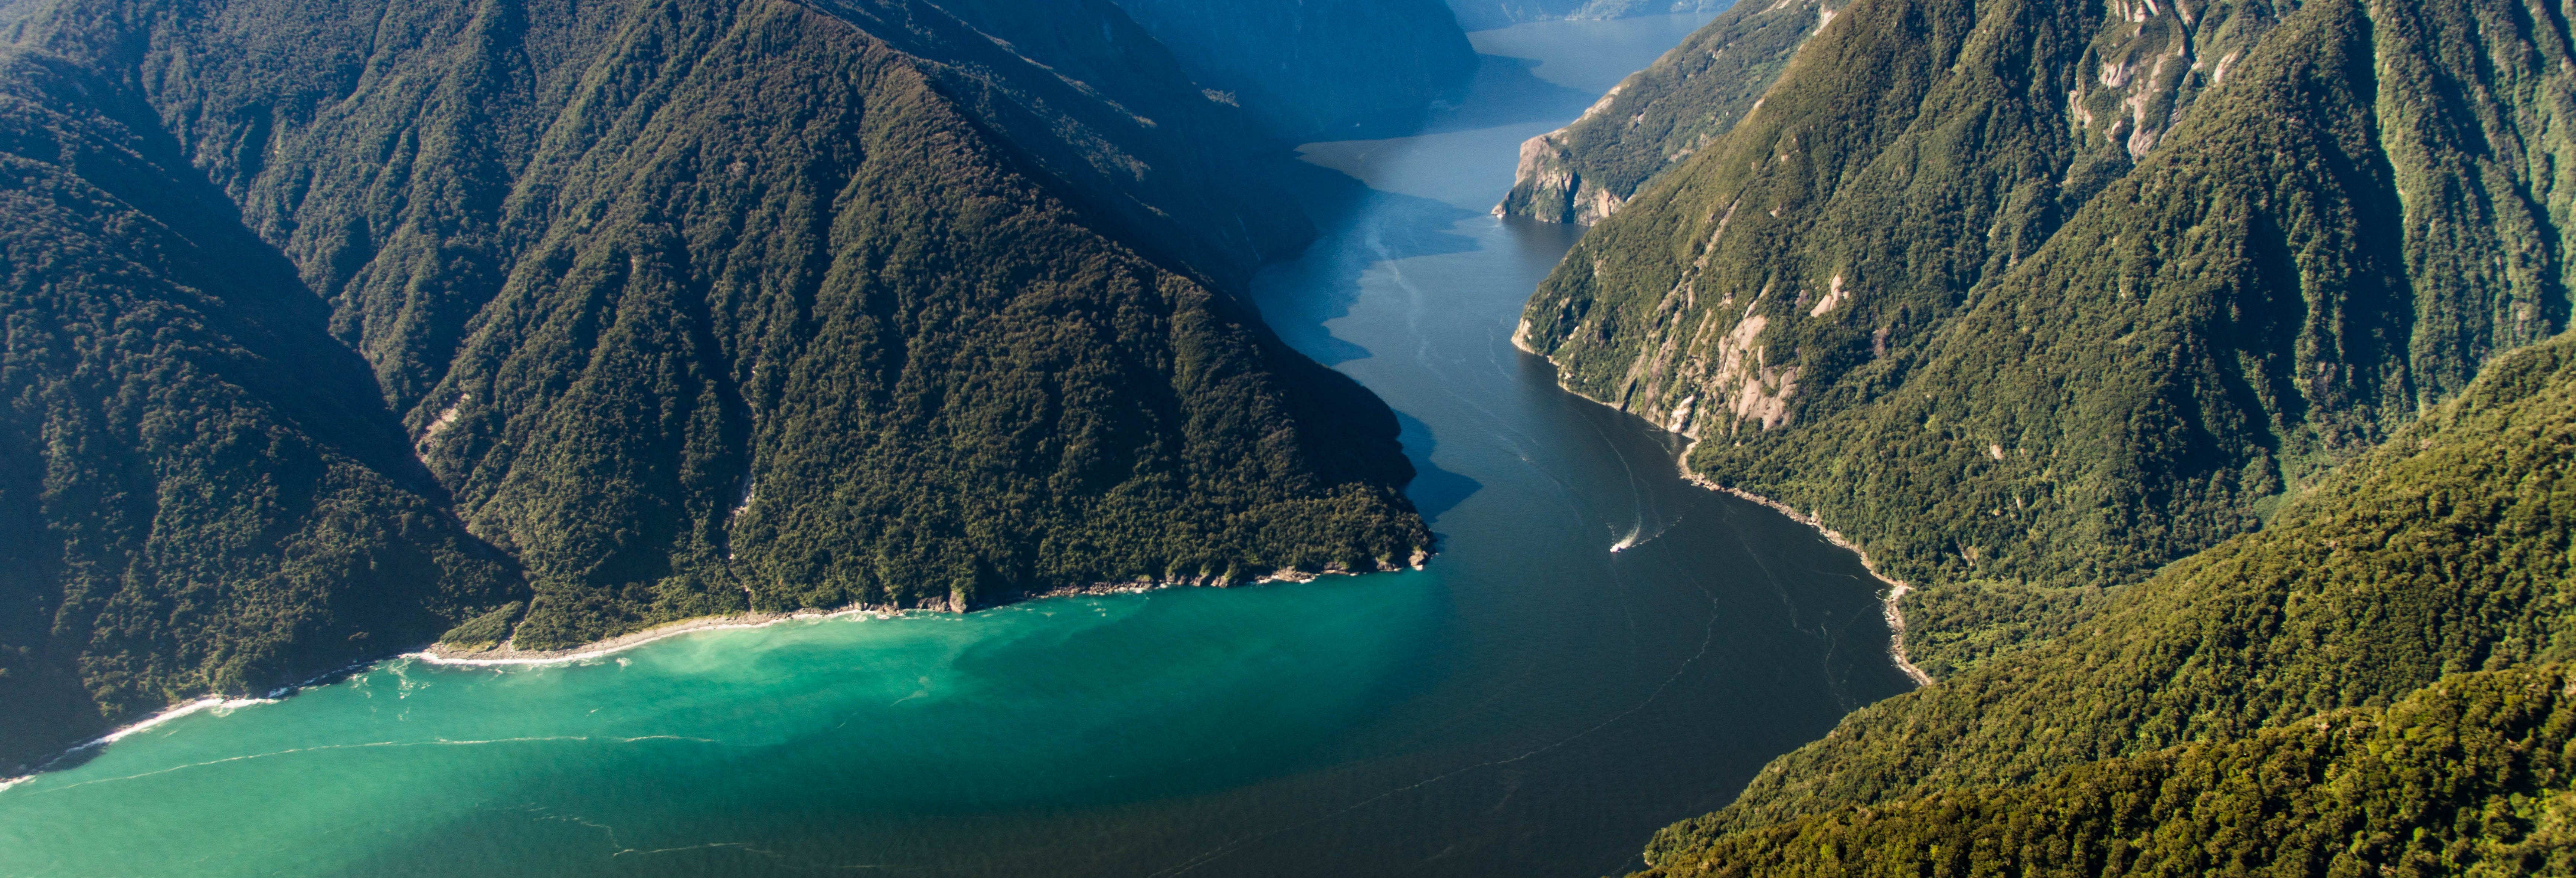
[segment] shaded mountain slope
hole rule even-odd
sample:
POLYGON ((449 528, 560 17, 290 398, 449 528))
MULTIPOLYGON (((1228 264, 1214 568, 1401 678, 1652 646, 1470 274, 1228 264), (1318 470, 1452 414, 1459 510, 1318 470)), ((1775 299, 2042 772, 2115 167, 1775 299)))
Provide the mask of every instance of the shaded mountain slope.
POLYGON ((2242 860, 2290 865, 2348 855, 2375 866, 2404 866, 2408 838, 2456 853, 2542 831, 2564 840, 2571 794, 2564 762, 2568 719, 2562 675, 2540 667, 2576 654, 2576 338, 2563 338, 2504 357, 2463 394, 2338 471, 2282 512, 2271 528, 2224 542, 2120 593, 2074 631, 1850 715, 1830 736, 1774 761, 1726 810, 1665 830, 1649 855, 1664 870, 1822 868, 1806 851, 1880 848, 1902 839, 1976 838, 1981 846, 1951 851, 1990 868, 2001 856, 2051 868, 2096 868, 2116 857, 2152 857, 2188 873, 2242 860), (2504 697, 2534 685, 2537 698, 2504 697))
POLYGON ((1419 561, 1430 536, 1398 490, 1410 476, 1391 413, 1356 384, 1287 350, 1226 290, 1227 279, 1307 232, 1256 178, 1237 115, 1178 77, 1176 63, 1120 44, 1142 32, 1098 3, 1030 10, 1015 43, 940 7, 900 0, 811 7, 782 0, 489 1, 429 4, 61 1, 28 15, 6 85, 29 172, 8 197, 75 205, 15 213, 11 326, 48 327, 85 308, 103 328, 42 329, 74 359, 11 373, 21 410, 1 489, 51 504, 11 508, 12 556, 94 554, 139 594, 188 592, 173 606, 95 603, 59 565, 9 580, 1 630, 10 655, 48 657, 27 701, 51 704, 0 738, 0 759, 22 759, 113 721, 196 692, 238 692, 438 635, 523 649, 562 647, 680 617, 857 604, 965 609, 1059 588, 1141 580, 1239 582, 1279 571, 1372 570, 1419 561), (163 542, 86 536, 101 515, 146 533, 131 497, 163 496, 149 539, 166 541, 169 553, 266 556, 213 593, 151 566, 163 542), (240 423, 266 442, 136 438, 134 423, 240 423), (88 664, 68 651, 187 621, 128 648, 128 665, 88 664), (196 632, 265 626, 259 651, 196 632), (100 441, 67 432, 80 417, 120 431, 100 441))
POLYGON ((1453 13, 1438 0, 1116 0, 1141 25, 1167 46, 1202 85, 1244 108, 1271 136, 1293 142, 1397 136, 1420 124, 1434 105, 1459 100, 1479 64, 1453 13))
POLYGON ((443 509, 445 495, 410 456, 400 425, 379 403, 365 363, 324 333, 328 309, 297 283, 294 268, 241 227, 231 205, 176 157, 143 105, 119 99, 114 85, 58 58, 0 49, 0 269, 8 342, 0 363, 0 627, 0 766, 61 747, 182 698, 210 691, 240 692, 298 680, 426 639, 526 593, 508 560, 473 538, 443 509))
POLYGON ((2545 337, 2565 322, 2562 197, 2548 182, 2569 142, 2555 122, 2569 107, 2564 24, 2502 1, 2375 5, 2319 0, 2277 20, 2266 3, 2218 4, 2185 21, 2171 9, 2050 3, 1961 5, 1874 0, 1853 4, 1800 53, 1757 112, 1588 237, 1532 302, 1522 340, 1562 364, 1568 386, 1698 437, 1689 465, 1714 480, 1810 510, 1860 542, 1889 573, 1924 587, 1908 600, 1908 647, 1937 675, 2070 624, 2088 588, 2135 581, 2167 562, 2258 526, 2277 499, 2461 387, 2492 352, 2545 337), (2121 88, 2116 118, 2096 105, 2121 88))
POLYGON ((1255 265, 1302 250, 1315 232, 1295 200, 1276 180, 1274 165, 1287 160, 1287 151, 1265 145, 1255 115, 1209 97, 1168 49, 1108 0, 1036 4, 1023 0, 935 0, 931 3, 827 2, 816 5, 923 63, 948 96, 1059 180, 1069 182, 1095 225, 1122 224, 1111 232, 1127 246, 1189 266, 1231 287, 1246 284, 1255 265))

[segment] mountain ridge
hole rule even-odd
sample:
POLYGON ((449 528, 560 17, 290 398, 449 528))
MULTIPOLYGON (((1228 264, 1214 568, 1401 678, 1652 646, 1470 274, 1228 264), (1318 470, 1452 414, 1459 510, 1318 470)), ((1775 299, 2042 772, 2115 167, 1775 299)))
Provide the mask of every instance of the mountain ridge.
POLYGON ((95 278, 132 277, 172 305, 55 330, 56 350, 92 350, 93 365, 11 364, 4 492, 31 499, 0 530, 21 567, 0 592, 0 681, 12 703, 49 705, 0 725, 0 760, 26 761, 197 694, 257 691, 429 641, 557 649, 687 618, 855 605, 963 610, 1067 587, 1142 580, 1225 582, 1417 564, 1431 537, 1399 489, 1410 476, 1391 411, 1352 381, 1288 350, 1228 285, 1313 234, 1284 191, 1240 170, 1278 159, 1112 6, 1088 2, 1011 20, 1000 3, 959 4, 1018 43, 919 0, 808 4, 771 0, 489 0, 452 4, 55 1, 15 20, 0 160, 23 171, 10 196, 61 205, 20 215, 20 242, 56 242, 12 260, 12 357, 37 355, 32 321, 63 310, 44 290, 108 297, 95 278), (241 455, 242 443, 169 445, 89 423, 187 424, 224 398, 244 399, 247 434, 306 457, 241 455), (182 349, 83 346, 86 339, 205 337, 205 350, 275 351, 274 330, 297 337, 283 370, 236 356, 199 380, 182 349), (120 252, 158 227, 241 256, 241 269, 120 252), (204 555, 269 560, 210 589, 169 570, 217 568, 204 555), (161 541, 110 543, 83 535, 100 516, 161 541), (92 372, 163 382, 146 397, 82 382, 92 372), (67 582, 61 557, 117 572, 67 582))
MULTIPOLYGON (((1514 341, 1554 362, 1566 388, 1693 438, 1683 466, 1693 477, 1849 534, 1902 592, 1901 656, 1924 666, 1930 685, 1852 712, 1827 736, 1772 762, 1721 810, 1665 828, 1647 847, 1648 875, 2177 871, 2321 874, 2560 873, 2575 789, 2561 762, 2569 597, 2570 356, 2560 129, 2574 96, 2566 19, 2515 2, 1970 3, 1856 0, 1800 48, 1754 108, 1592 228, 1533 297, 1514 341)), ((1636 92, 1637 78, 1617 101, 1706 101, 1726 83, 1678 96, 1636 92)))
MULTIPOLYGON (((2283 79, 2260 50, 2237 58, 2212 101, 2274 81, 2291 91, 2232 102, 2219 121, 2199 98, 2138 165, 2064 209, 2042 184, 2068 182, 2096 156, 2123 162, 2138 133, 2095 116, 2087 139, 2034 141, 2031 153, 1983 149, 1969 166, 1900 171, 1886 163, 1945 154, 1917 145, 1865 153, 1877 171, 1832 179, 1791 168, 1838 166, 1845 134, 1906 115, 1867 108, 1846 113, 1801 95, 1879 91, 1840 81, 1869 66, 1846 59, 1877 24, 1802 51, 1818 72, 1783 78, 1761 110, 1720 142, 1765 158, 1694 156, 1705 177, 1672 177, 1591 233, 1533 300, 1522 341, 1559 362, 1568 387, 1699 438, 1692 467, 1722 482, 1811 510, 1861 539, 1895 576, 1917 583, 1934 619, 1916 653, 1942 666, 1967 664, 2048 622, 2090 583, 2112 585, 2257 523, 2274 496, 2340 461, 2451 388, 2493 345, 2529 343, 2564 308, 2547 271, 2428 270, 2428 259, 2459 260, 2500 238, 2431 242, 2394 210, 2483 210, 2425 197, 2402 203, 2388 186, 2451 187, 2466 171, 2369 172, 2321 190, 2346 200, 2322 212, 2267 214, 2274 196, 2243 189, 2228 217, 2259 217, 2271 230, 2239 243, 2196 242, 2211 258, 2172 259, 2119 234, 2131 213, 2200 209, 2164 181, 2257 179, 2252 158, 2280 146, 2320 169, 2331 155, 2379 156, 2376 134, 2319 140, 2263 102, 2302 101, 2317 130, 2408 132, 2423 98, 2411 97, 2386 124, 2327 78, 2283 79), (2131 298, 2122 273, 2166 272, 2153 298, 2131 298), (2219 339, 2244 355, 2191 346, 2191 361, 2154 359, 2189 339, 2219 339), (1826 197, 1802 188, 1825 178, 1850 191, 1826 197), (2492 308, 2467 301, 2483 295, 2527 303, 2492 308), (1803 128, 1813 113, 1852 129, 1803 128), (2104 197, 2154 203, 2114 207, 2104 197)), ((2024 131, 2046 132, 2046 115, 2083 109, 2044 79, 2032 81, 2024 131)), ((2099 58, 2098 21, 2061 20, 2058 58, 2099 58)), ((1835 21, 1869 23, 1921 5, 1876 3, 1853 6, 1835 21)), ((2503 222, 2504 237, 2538 243, 2555 220, 2503 222)), ((1891 58, 1935 44, 1888 36, 1891 58)), ((2481 254, 2470 265, 2514 265, 2481 254)))

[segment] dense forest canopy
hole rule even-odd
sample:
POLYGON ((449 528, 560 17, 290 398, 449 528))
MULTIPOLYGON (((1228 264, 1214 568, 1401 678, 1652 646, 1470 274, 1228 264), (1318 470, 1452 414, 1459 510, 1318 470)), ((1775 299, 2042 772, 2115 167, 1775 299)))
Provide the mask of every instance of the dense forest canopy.
POLYGON ((46 0, 14 9, 0 63, 0 259, 9 343, 0 371, 0 554, 0 764, 37 757, 183 697, 262 690, 442 636, 459 646, 563 647, 693 615, 863 605, 967 609, 1053 589, 1136 581, 1238 583, 1284 571, 1377 570, 1420 562, 1431 538, 1400 489, 1410 476, 1391 411, 1352 382, 1286 349, 1238 295, 1253 266, 1301 247, 1313 231, 1269 168, 1287 160, 1251 112, 1192 81, 1181 59, 1113 4, 992 0, 478 0, 436 3, 46 0))
POLYGON ((2576 337, 2564 337, 2502 358, 2465 392, 2333 473, 2278 514, 2271 526, 2197 554, 2114 596, 2073 630, 1848 716, 1830 736, 1774 761, 1726 810, 1665 829, 1648 851, 1659 872, 1834 873, 1838 862, 1921 863, 1940 845, 1966 873, 2142 870, 2203 873, 2236 864, 2264 874, 2354 874, 2406 868, 2417 874, 2566 874, 2576 823, 2576 713, 2563 663, 2576 655, 2576 337))
POLYGON ((2287 496, 2463 386, 2496 353, 2549 336, 2566 322, 2557 153, 2576 143, 2548 121, 2571 109, 2564 29, 2516 3, 2361 4, 2236 2, 2161 9, 2126 3, 1856 0, 1834 14, 1750 113, 1589 233, 1530 303, 1521 341, 1558 362, 1568 387, 1698 438, 1689 465, 1708 478, 1810 511, 1857 540, 1892 577, 1913 582, 1908 647, 1937 676, 2062 626, 2092 590, 2138 581, 2164 564, 2256 527, 2287 496))
MULTIPOLYGON (((1831 6, 1778 73, 1665 59, 1575 126, 1542 139, 1508 210, 1598 223, 1530 301, 1518 341, 1556 361, 1567 387, 1694 437, 1685 465, 1702 478, 1814 512, 1914 589, 1903 598, 1906 646, 1936 683, 1850 714, 1830 736, 1774 761, 1726 809, 1667 828, 1647 849, 1652 874, 2565 874, 2576 869, 2576 780, 2568 773, 2570 608, 2576 606, 2576 342, 2567 338, 2565 120, 2576 110, 2576 39, 2562 10, 2517 0, 2229 2, 1857 0, 1831 6), (1664 138, 1679 107, 1708 119, 1750 93, 1736 118, 1680 148, 1664 138), (1626 203, 1586 188, 1587 178, 1642 181, 1626 203)), ((1765 45, 1740 9, 1692 40, 1711 54, 1765 45)))

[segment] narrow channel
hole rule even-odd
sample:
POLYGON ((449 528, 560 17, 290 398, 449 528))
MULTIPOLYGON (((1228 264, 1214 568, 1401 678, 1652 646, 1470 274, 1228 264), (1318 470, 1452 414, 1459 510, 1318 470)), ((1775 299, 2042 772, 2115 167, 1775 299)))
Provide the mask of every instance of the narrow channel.
POLYGON ((1691 486, 1675 474, 1676 438, 1557 389, 1549 366, 1508 343, 1521 303, 1581 230, 1495 219, 1486 210, 1511 184, 1518 142, 1556 126, 1705 20, 1703 15, 1525 26, 1476 34, 1479 50, 1527 66, 1537 79, 1498 77, 1425 135, 1306 146, 1309 164, 1358 181, 1307 258, 1264 273, 1255 296, 1284 339, 1371 387, 1399 411, 1420 476, 1410 489, 1443 542, 1426 571, 1227 590, 1195 589, 1036 601, 963 616, 847 618, 689 635, 570 665, 504 669, 441 667, 400 659, 278 701, 180 718, 99 750, 89 762, 0 791, 0 874, 618 876, 860 874, 959 876, 1594 876, 1626 870, 1655 827, 1719 806, 1769 758, 1824 733, 1842 713, 1908 687, 1888 658, 1874 587, 1856 559, 1781 515, 1691 486))

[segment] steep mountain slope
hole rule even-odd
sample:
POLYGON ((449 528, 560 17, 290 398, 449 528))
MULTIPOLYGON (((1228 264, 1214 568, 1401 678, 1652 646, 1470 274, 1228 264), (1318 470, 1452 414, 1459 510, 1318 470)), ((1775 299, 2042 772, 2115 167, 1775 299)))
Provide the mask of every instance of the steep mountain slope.
POLYGON ((1116 0, 1136 21, 1171 50, 1201 83, 1229 103, 1240 104, 1271 136, 1293 142, 1394 136, 1411 131, 1435 104, 1459 100, 1479 62, 1455 16, 1437 0, 1116 0))
POLYGON ((1521 340, 1561 364, 1568 386, 1699 438, 1689 465, 1718 482, 1808 509, 1859 541, 1890 574, 1924 586, 1908 603, 1908 646, 1937 675, 2071 624, 2089 588, 2135 581, 2162 564, 2257 526, 2276 500, 2460 387, 2493 352, 2554 333, 2568 311, 2559 259, 2567 202, 2552 184, 2567 139, 2569 37, 2561 21, 2500 0, 2378 5, 2318 0, 2280 19, 2266 3, 2214 4, 2188 18, 2154 5, 1866 1, 1838 13, 1746 120, 1588 236, 1532 301, 1521 340))
POLYGON ((484 0, 469 3, 56 1, 20 22, 7 86, 22 108, 9 149, 31 169, 9 198, 72 206, 14 213, 10 322, 57 349, 11 342, 18 415, 1 490, 62 499, 10 507, 13 557, 81 556, 130 592, 181 598, 99 605, 83 572, 40 566, 7 582, 4 647, 42 671, 26 702, 62 705, 8 729, 0 759, 21 759, 175 697, 256 687, 451 631, 450 641, 555 648, 692 615, 858 603, 963 609, 1057 588, 1147 579, 1237 582, 1279 571, 1368 570, 1417 562, 1430 537, 1398 489, 1410 477, 1390 411, 1350 381, 1286 350, 1223 285, 1308 233, 1240 147, 1241 116, 1204 96, 1115 9, 1101 4, 920 3, 759 0, 484 0), (272 557, 241 572, 157 569, 159 543, 81 531, 113 511, 116 526, 193 551, 272 557), (243 440, 143 437, 236 396, 243 440), (130 650, 129 666, 83 658, 83 643, 130 650), (195 630, 245 630, 236 648, 195 630), (126 312, 115 295, 171 303, 126 312), (122 442, 151 463, 110 460, 122 442))
POLYGON ((2558 665, 2539 669, 2470 673, 2423 690, 2388 708, 2347 710, 2224 744, 2195 745, 2070 769, 2026 786, 1956 791, 1878 807, 1855 806, 1766 829, 1730 835, 1666 857, 1648 876, 1746 876, 1982 874, 2452 874, 2478 876, 2566 875, 2576 871, 2576 682, 2558 665))
POLYGON ((1563 223, 1595 223, 1614 213, 1647 182, 1733 128, 1778 77, 1794 53, 1830 19, 1826 0, 1791 0, 1785 3, 1744 3, 1727 10, 1646 69, 1630 75, 1568 126, 1522 143, 1514 187, 1495 208, 1496 214, 1563 223))
MULTIPOLYGON (((2122 593, 2073 632, 1850 715, 1833 734, 1773 763, 1724 811, 1665 830, 1648 854, 1663 872, 1794 872, 1904 842, 1923 846, 1872 868, 1949 855, 1988 869, 1997 863, 2091 869, 2125 857, 2193 873, 2238 861, 2307 875, 2300 862, 2399 868, 2418 855, 2453 856, 2455 869, 2504 849, 2564 861, 2576 789, 2568 772, 2569 687, 2557 664, 2576 654, 2576 338, 2563 338, 2502 358, 2461 395, 2341 469, 2283 511, 2273 526, 2205 551, 2122 593), (1947 838, 1973 844, 1926 854, 1947 838)), ((2521 874, 2508 858, 2493 874, 2521 874)))
POLYGON ((1253 116, 1207 96, 1168 49, 1108 0, 1034 4, 1024 0, 936 0, 933 4, 827 3, 821 7, 922 62, 951 97, 1057 178, 1075 185, 1099 222, 1118 221, 1134 232, 1121 236, 1126 245, 1172 257, 1229 285, 1245 283, 1258 263, 1298 252, 1314 237, 1311 224, 1270 168, 1287 154, 1263 145, 1253 116))
POLYGON ((117 98, 117 85, 52 56, 0 49, 0 305, 8 335, 0 366, 0 642, 0 768, 71 744, 119 721, 204 691, 240 691, 296 680, 413 643, 527 595, 510 561, 473 538, 443 508, 446 496, 410 456, 399 423, 379 403, 365 363, 324 333, 328 309, 297 282, 294 268, 241 227, 233 207, 177 157, 145 106, 117 98))

